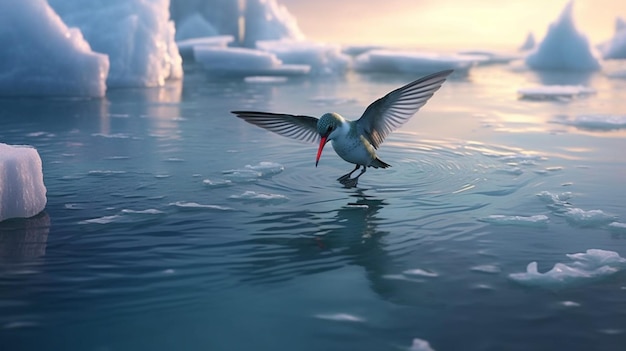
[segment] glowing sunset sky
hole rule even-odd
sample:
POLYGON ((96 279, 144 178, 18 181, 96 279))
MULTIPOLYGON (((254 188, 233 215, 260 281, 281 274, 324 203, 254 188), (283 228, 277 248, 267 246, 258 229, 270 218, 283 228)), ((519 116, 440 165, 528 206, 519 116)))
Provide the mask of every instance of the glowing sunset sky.
MULTIPOLYGON (((548 27, 559 15, 567 2, 563 0, 538 0, 516 1, 478 0, 278 0, 297 18, 299 26, 307 37, 314 40, 339 43, 372 44, 442 48, 470 48, 474 47, 497 48, 513 48, 521 45, 529 31, 533 32, 538 42, 542 39, 548 27)), ((585 34, 594 45, 613 36, 616 16, 626 17, 626 0, 579 0, 574 2, 574 18, 577 29, 585 34)))

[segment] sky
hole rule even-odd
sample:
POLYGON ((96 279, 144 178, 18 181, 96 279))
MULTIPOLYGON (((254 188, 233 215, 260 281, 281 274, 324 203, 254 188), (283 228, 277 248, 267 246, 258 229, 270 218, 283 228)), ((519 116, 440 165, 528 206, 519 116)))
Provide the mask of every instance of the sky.
MULTIPOLYGON (((523 1, 501 0, 293 0, 277 0, 295 16, 301 29, 310 40, 346 44, 378 44, 413 47, 462 49, 477 48, 515 48, 521 45, 529 32, 533 32, 538 42, 542 39, 550 23, 556 20, 568 0, 529 0, 523 1)), ((574 2, 574 19, 578 30, 586 34, 590 41, 595 44, 606 40, 613 36, 616 16, 626 17, 626 0, 579 0, 574 2)))

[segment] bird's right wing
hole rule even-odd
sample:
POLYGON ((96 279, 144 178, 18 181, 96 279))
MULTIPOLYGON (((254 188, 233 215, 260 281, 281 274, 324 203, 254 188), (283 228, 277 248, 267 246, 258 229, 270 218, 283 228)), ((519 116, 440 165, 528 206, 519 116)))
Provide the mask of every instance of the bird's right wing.
POLYGON ((318 119, 310 116, 284 114, 252 111, 230 111, 234 114, 247 122, 284 136, 307 142, 318 143, 320 139, 319 133, 317 131, 317 125, 318 119))

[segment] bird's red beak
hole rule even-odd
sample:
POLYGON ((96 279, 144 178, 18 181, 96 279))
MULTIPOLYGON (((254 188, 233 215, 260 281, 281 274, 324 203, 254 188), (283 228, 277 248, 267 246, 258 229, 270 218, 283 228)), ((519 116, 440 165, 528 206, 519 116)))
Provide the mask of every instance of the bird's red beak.
POLYGON ((322 151, 327 141, 327 137, 325 136, 321 137, 321 138, 317 154, 316 159, 316 168, 318 164, 318 163, 322 153, 322 151))

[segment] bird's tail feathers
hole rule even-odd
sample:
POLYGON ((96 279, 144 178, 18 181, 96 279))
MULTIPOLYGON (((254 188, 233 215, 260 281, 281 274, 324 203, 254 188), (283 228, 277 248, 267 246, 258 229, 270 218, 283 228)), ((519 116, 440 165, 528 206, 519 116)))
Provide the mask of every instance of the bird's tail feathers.
POLYGON ((376 168, 387 168, 392 166, 388 164, 378 158, 377 158, 368 166, 376 168))

